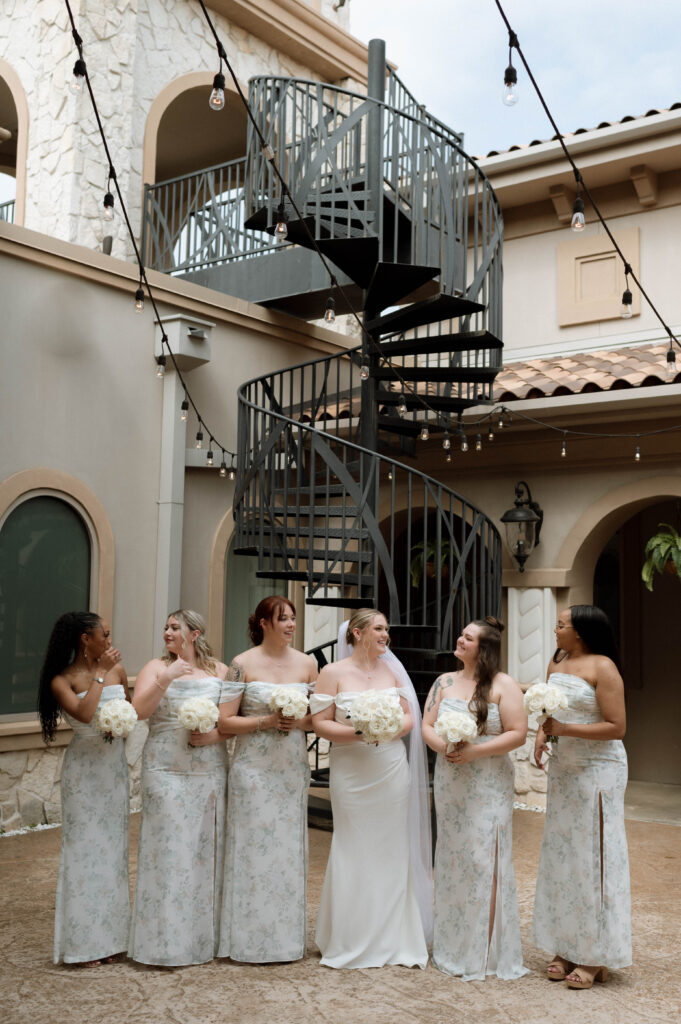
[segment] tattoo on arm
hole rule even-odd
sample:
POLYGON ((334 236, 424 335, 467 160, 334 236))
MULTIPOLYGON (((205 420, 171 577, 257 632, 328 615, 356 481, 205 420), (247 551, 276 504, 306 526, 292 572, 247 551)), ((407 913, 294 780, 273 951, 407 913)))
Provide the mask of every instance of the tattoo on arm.
POLYGON ((432 687, 428 698, 427 707, 428 712, 436 706, 438 691, 443 687, 443 681, 441 677, 438 677, 432 687))
POLYGON ((226 679, 230 681, 235 681, 239 682, 244 681, 244 671, 237 659, 233 659, 228 669, 226 679))

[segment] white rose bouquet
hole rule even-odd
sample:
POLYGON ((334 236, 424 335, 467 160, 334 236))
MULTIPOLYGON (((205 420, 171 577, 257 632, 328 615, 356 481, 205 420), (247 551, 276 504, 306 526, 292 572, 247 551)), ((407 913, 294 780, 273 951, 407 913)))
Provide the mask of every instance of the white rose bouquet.
POLYGON ((177 711, 177 717, 181 725, 190 731, 198 731, 202 733, 208 733, 214 728, 218 720, 219 714, 218 708, 214 702, 207 698, 201 697, 193 697, 182 702, 177 711))
MULTIPOLYGON (((524 708, 528 715, 536 715, 537 725, 542 725, 548 716, 552 716, 559 711, 568 709, 568 699, 564 692, 557 687, 544 683, 538 683, 529 687, 524 695, 523 702, 524 708)), ((557 736, 547 736, 547 742, 557 743, 557 736)))
POLYGON ((122 698, 115 698, 103 704, 96 712, 94 721, 96 727, 102 734, 105 741, 112 744, 114 737, 124 738, 129 735, 138 719, 138 715, 132 704, 122 698))
POLYGON ((363 742, 370 744, 377 744, 391 741, 400 733, 404 725, 404 715, 398 694, 369 689, 354 700, 347 716, 351 721, 355 732, 362 735, 363 742))
POLYGON ((478 733, 476 721, 471 714, 465 712, 451 711, 444 711, 435 722, 434 729, 437 735, 447 741, 446 753, 451 752, 457 743, 472 740, 478 733))
MULTIPOLYGON (((306 694, 291 685, 274 687, 269 700, 269 707, 271 711, 280 712, 282 716, 298 720, 303 718, 308 712, 308 699, 306 694)), ((278 730, 283 735, 289 735, 285 730, 278 730)))

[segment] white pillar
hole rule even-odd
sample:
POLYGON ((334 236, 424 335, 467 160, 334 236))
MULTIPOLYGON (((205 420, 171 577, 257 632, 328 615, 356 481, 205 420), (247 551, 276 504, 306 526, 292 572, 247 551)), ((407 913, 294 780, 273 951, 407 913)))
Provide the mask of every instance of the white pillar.
POLYGON ((171 369, 166 372, 163 383, 163 402, 160 461, 154 619, 154 644, 158 645, 168 613, 180 607, 182 551, 186 433, 186 423, 180 419, 180 409, 184 393, 176 373, 171 369))
POLYGON ((555 642, 553 634, 556 612, 555 593, 550 587, 540 588, 509 588, 508 593, 508 672, 525 690, 530 685, 545 679, 546 668, 555 648, 555 642))

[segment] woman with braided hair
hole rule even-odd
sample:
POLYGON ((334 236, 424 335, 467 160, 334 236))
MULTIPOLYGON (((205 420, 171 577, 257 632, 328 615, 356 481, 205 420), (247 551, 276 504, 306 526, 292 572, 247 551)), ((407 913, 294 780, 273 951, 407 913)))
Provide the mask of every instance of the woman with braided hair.
POLYGON ((127 950, 130 910, 128 880, 128 820, 129 810, 128 771, 123 738, 106 743, 93 721, 98 707, 112 699, 130 699, 119 652, 110 645, 108 626, 92 612, 70 612, 61 616, 53 627, 40 676, 38 712, 46 744, 52 741, 61 715, 73 729, 74 735, 64 754, 61 771, 62 841, 55 916, 54 961, 93 967, 127 950))

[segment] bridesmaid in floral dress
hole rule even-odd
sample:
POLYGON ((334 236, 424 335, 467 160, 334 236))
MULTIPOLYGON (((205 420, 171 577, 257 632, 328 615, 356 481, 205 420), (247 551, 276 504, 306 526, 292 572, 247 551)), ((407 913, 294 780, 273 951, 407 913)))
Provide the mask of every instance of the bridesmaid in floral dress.
POLYGON ((208 733, 188 732, 177 719, 178 708, 189 698, 204 697, 217 706, 227 667, 215 659, 205 636, 205 623, 198 613, 186 609, 169 614, 164 631, 166 656, 151 661, 138 673, 133 700, 140 719, 149 718, 149 734, 143 751, 142 774, 142 816, 139 844, 137 881, 129 945, 129 956, 140 963, 168 966, 196 964, 212 960, 217 951, 228 751, 216 727, 208 733))
POLYGON ((499 671, 502 623, 491 617, 468 624, 461 633, 454 653, 462 668, 437 678, 427 699, 423 719, 423 735, 427 745, 437 753, 434 784, 438 831, 435 859, 435 923, 432 959, 437 969, 465 980, 484 980, 490 973, 502 979, 516 979, 527 973, 523 965, 512 849, 512 825, 514 769, 508 753, 524 743, 528 726, 520 688, 510 676, 499 671), (447 711, 471 714, 477 721, 478 734, 472 741, 459 743, 447 754, 447 743, 433 729, 439 716, 447 711))
POLYGON ((304 732, 312 727, 309 713, 297 720, 270 710, 269 702, 275 687, 295 687, 306 700, 318 673, 315 659, 290 648, 295 633, 295 607, 285 597, 273 596, 263 599, 249 618, 249 633, 254 646, 232 660, 221 698, 219 728, 223 735, 236 735, 236 745, 230 770, 224 892, 218 955, 242 962, 260 963, 292 961, 302 958, 306 950, 307 803, 310 772, 304 732))
POLYGON ((564 691, 570 706, 556 718, 548 718, 538 730, 535 748, 535 761, 540 768, 548 749, 546 736, 557 736, 548 765, 547 811, 538 871, 533 926, 534 943, 554 955, 546 970, 550 980, 564 980, 570 988, 590 988, 595 980, 605 982, 608 968, 622 968, 631 965, 630 886, 627 843, 624 822, 624 798, 627 781, 627 759, 622 740, 626 726, 624 690, 612 628, 604 612, 595 606, 577 605, 561 611, 555 629, 558 647, 548 668, 548 682, 564 691))
POLYGON ((129 809, 128 770, 123 739, 115 738, 107 744, 93 722, 97 707, 111 699, 129 699, 126 674, 120 663, 120 653, 110 646, 108 629, 97 614, 87 612, 72 612, 62 615, 53 627, 40 677, 38 711, 45 743, 52 741, 61 714, 75 732, 65 752, 61 770, 62 841, 55 914, 54 961, 93 967, 126 951, 130 914, 128 875, 128 821, 129 809))

